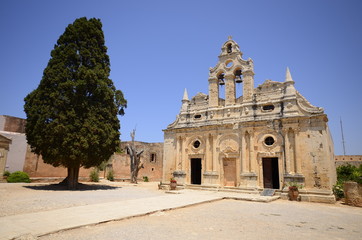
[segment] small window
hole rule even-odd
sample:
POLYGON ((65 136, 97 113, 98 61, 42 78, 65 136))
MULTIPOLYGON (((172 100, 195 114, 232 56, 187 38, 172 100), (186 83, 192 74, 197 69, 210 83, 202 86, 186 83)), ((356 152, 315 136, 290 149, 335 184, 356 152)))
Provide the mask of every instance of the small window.
POLYGON ((271 105, 265 105, 261 108, 265 111, 270 111, 274 110, 275 106, 274 108, 274 105, 270 104, 271 105))
POLYGON ((156 154, 155 153, 151 153, 150 158, 150 162, 154 162, 152 163, 156 162, 156 154))
POLYGON ((265 144, 269 146, 273 145, 275 141, 273 137, 267 137, 264 142, 265 142, 265 144))
POLYGON ((202 115, 198 114, 193 117, 196 119, 200 119, 202 117, 200 116, 202 115))
POLYGON ((200 141, 196 140, 193 144, 194 148, 199 148, 200 145, 200 141))

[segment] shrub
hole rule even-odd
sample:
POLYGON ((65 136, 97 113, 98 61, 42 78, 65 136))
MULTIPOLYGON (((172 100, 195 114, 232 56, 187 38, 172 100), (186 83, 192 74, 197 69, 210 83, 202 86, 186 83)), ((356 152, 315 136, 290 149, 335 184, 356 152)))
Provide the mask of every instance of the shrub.
POLYGON ((344 165, 337 167, 336 172, 337 170, 337 180, 340 181, 347 181, 351 180, 352 173, 357 169, 356 167, 349 164, 345 165, 344 165))
POLYGON ((337 182, 337 184, 333 186, 333 192, 336 198, 336 200, 340 200, 340 199, 344 198, 343 182, 337 182))
POLYGON ((107 176, 107 180, 112 181, 114 181, 114 172, 115 171, 112 170, 108 171, 107 176))
POLYGON ((358 167, 347 164, 348 165, 343 165, 336 168, 337 174, 337 182, 333 187, 333 192, 336 197, 337 201, 338 200, 344 197, 343 184, 347 181, 353 181, 362 184, 362 164, 358 167))
POLYGON ((149 180, 147 176, 143 176, 143 181, 145 182, 149 182, 149 180))
POLYGON ((97 169, 93 169, 90 174, 90 180, 93 182, 99 182, 99 170, 97 169))
POLYGON ((358 182, 356 183, 362 184, 362 172, 358 170, 360 169, 356 168, 352 173, 351 177, 351 181, 358 182))
POLYGON ((28 174, 24 172, 20 171, 16 171, 16 172, 11 173, 7 179, 7 182, 11 183, 15 183, 20 182, 30 183, 30 179, 28 174))
POLYGON ((9 177, 10 176, 10 172, 6 170, 5 172, 4 170, 3 176, 5 177, 9 177))
POLYGON ((362 183, 362 163, 358 168, 355 166, 353 166, 349 164, 348 165, 344 165, 337 167, 337 180, 338 182, 353 181, 360 183, 362 183))

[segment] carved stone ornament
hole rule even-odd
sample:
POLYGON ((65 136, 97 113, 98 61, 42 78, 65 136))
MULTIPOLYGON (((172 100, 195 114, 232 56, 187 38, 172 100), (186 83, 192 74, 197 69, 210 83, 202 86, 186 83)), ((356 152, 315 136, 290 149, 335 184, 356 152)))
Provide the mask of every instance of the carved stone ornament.
POLYGON ((249 113, 249 108, 247 107, 245 107, 245 111, 244 109, 246 115, 250 114, 249 113))
POLYGON ((224 139, 220 144, 220 148, 221 152, 226 153, 235 153, 239 151, 239 146, 237 142, 233 139, 224 139))

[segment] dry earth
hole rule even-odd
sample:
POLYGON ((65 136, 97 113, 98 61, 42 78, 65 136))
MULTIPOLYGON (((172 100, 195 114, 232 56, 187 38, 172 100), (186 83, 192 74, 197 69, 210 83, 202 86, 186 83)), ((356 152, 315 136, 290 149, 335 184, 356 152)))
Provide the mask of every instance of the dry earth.
POLYGON ((130 240, 134 239, 165 240, 171 239, 176 240, 192 240, 207 239, 211 240, 226 239, 230 240, 249 239, 276 239, 281 240, 330 239, 362 239, 362 209, 345 206, 310 203, 292 202, 281 200, 270 203, 263 203, 229 200, 223 200, 215 202, 164 212, 160 212, 147 216, 118 221, 61 232, 39 238, 43 240, 62 240, 67 239, 78 240, 101 239, 113 240, 124 239, 130 240))
POLYGON ((56 183, 32 183, 28 184, 22 183, 0 183, 0 217, 12 215, 57 209, 100 203, 140 198, 146 198, 161 195, 164 193, 157 190, 157 183, 141 183, 137 185, 120 182, 111 182, 105 181, 98 183, 83 183, 80 188, 80 190, 74 191, 70 191, 56 183))
MULTIPOLYGON (((362 239, 362 208, 352 207, 340 204, 324 204, 286 201, 280 200, 270 203, 263 203, 229 200, 224 200, 165 212, 160 212, 146 216, 85 227, 61 232, 40 237, 37 239, 42 240, 72 239, 76 240, 95 239, 125 239, 129 240, 154 239, 160 240, 167 239, 179 240, 192 239, 291 239, 295 240, 304 239, 362 239)), ((78 191, 69 191, 56 184, 12 184, 0 183, 0 215, 4 216, 63 208, 107 202, 152 197, 165 194, 157 189, 157 183, 142 183, 137 186, 125 183, 118 183, 102 182, 97 184, 87 183, 78 191)), ((36 239, 33 235, 20 239, 36 239)))

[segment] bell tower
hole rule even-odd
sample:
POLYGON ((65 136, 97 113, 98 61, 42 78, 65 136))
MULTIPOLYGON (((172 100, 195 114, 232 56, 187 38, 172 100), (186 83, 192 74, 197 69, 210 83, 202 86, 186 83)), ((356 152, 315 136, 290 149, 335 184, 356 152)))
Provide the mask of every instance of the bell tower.
POLYGON ((229 36, 227 41, 223 44, 221 50, 221 54, 218 56, 219 60, 214 68, 210 68, 209 79, 209 107, 220 107, 219 96, 220 86, 225 86, 225 106, 230 106, 235 105, 236 101, 236 84, 240 84, 243 83, 243 102, 248 102, 252 101, 253 90, 254 88, 254 79, 253 62, 250 58, 247 60, 242 60, 242 53, 239 48, 238 44, 229 36))

